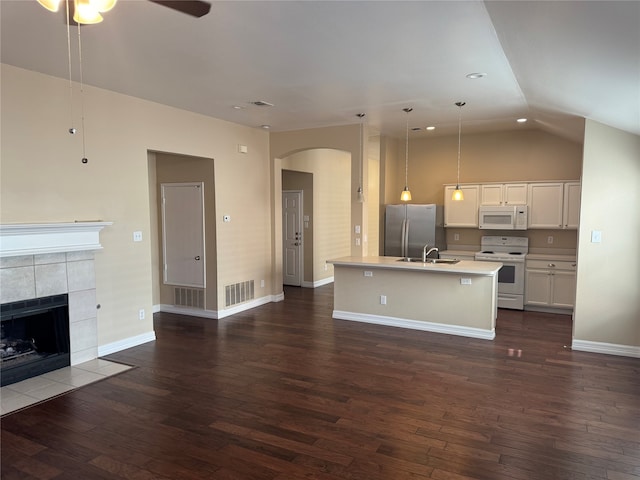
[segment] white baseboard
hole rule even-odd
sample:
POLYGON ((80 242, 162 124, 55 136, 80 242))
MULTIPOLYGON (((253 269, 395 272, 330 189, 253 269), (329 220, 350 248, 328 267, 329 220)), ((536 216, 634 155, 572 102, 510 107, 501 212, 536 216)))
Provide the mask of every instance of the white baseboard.
POLYGON ((621 356, 640 358, 640 347, 634 346, 588 341, 574 339, 572 342, 572 350, 621 356))
POLYGON ((495 339, 495 330, 489 330, 430 322, 426 322, 399 318, 395 317, 382 316, 334 310, 332 315, 334 319, 339 319, 404 328, 418 330, 477 338, 491 340, 495 339))
POLYGON ((302 282, 301 286, 305 288, 317 288, 334 282, 334 278, 333 276, 313 282, 302 282))
POLYGON ((131 337, 104 345, 98 347, 98 357, 111 354, 130 348, 141 345, 148 342, 156 340, 156 336, 154 331, 150 331, 133 337, 131 337))

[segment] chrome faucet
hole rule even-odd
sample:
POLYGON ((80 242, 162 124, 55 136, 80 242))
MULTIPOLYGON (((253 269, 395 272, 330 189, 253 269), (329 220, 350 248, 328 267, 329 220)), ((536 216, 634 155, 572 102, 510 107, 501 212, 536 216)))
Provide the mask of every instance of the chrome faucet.
POLYGON ((426 262, 428 257, 431 253, 435 251, 438 255, 435 257, 438 258, 439 254, 439 250, 437 247, 433 247, 429 249, 428 250, 429 244, 425 245, 423 249, 422 262, 424 263, 426 262))

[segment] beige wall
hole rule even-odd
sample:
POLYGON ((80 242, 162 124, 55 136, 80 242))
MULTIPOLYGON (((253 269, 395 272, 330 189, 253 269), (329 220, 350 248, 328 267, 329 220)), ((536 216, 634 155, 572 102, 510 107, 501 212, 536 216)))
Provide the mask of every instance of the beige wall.
MULTIPOLYGON (((215 192, 214 163, 213 159, 158 153, 154 153, 155 168, 150 171, 155 171, 155 202, 150 204, 154 220, 152 224, 157 226, 152 232, 158 243, 152 243, 152 256, 156 258, 153 263, 159 266, 163 265, 162 236, 162 223, 161 184, 166 183, 204 182, 205 249, 205 277, 206 281, 205 298, 205 309, 214 310, 218 308, 217 293, 217 271, 215 205, 215 192)), ((162 268, 160 267, 158 272, 159 288, 159 298, 154 299, 154 304, 174 305, 174 285, 164 285, 163 281, 162 268)))
POLYGON ((309 173, 282 169, 282 190, 300 190, 303 194, 303 215, 308 216, 310 220, 305 226, 303 221, 303 261, 304 267, 303 278, 303 282, 311 284, 314 280, 314 264, 313 260, 314 248, 314 226, 315 222, 314 213, 314 197, 313 174, 309 173))
MULTIPOLYGON (((148 150, 215 159, 215 191, 218 270, 218 298, 225 298, 220 293, 226 284, 252 279, 257 280, 256 297, 272 295, 271 271, 271 205, 268 131, 250 128, 95 88, 85 85, 86 152, 90 163, 82 164, 81 137, 69 135, 69 85, 67 81, 2 64, 1 74, 2 119, 0 217, 2 223, 60 222, 96 219, 115 222, 100 233, 104 250, 96 253, 97 302, 101 304, 98 319, 99 346, 152 332, 152 286, 151 211, 149 187, 148 150), (143 231, 143 242, 133 243, 132 231, 143 231), (240 143, 248 146, 248 154, 239 154, 236 147, 240 143), (140 307, 149 312, 144 321, 137 320, 140 307), (232 222, 222 223, 222 214, 231 214, 232 222), (260 279, 266 279, 265 289, 259 289, 260 279)), ((77 103, 73 111, 78 115, 80 110, 77 103)))
POLYGON ((637 242, 640 237, 640 137, 588 120, 586 124, 583 169, 583 183, 578 254, 576 306, 574 316, 574 341, 600 342, 640 347, 640 249, 637 242), (602 232, 602 243, 591 243, 591 233, 594 229, 602 232))
MULTIPOLYGON (((582 145, 538 130, 524 130, 470 135, 462 135, 460 183, 554 180, 579 180, 581 175, 582 145)), ((457 141, 458 135, 409 140, 409 186, 412 193, 412 203, 430 203, 443 204, 444 184, 456 184, 457 141)), ((395 170, 394 199, 391 203, 399 203, 399 196, 404 184, 404 142, 397 142, 397 146, 401 151, 396 154, 395 170)))
MULTIPOLYGON (((351 198, 350 194, 351 176, 351 155, 347 152, 330 149, 313 149, 299 152, 282 159, 282 169, 311 173, 313 177, 313 212, 310 217, 313 224, 313 238, 312 281, 317 282, 333 275, 333 268, 330 264, 325 271, 325 262, 330 259, 350 255, 351 221, 351 198)), ((305 273, 307 268, 305 263, 305 273)))

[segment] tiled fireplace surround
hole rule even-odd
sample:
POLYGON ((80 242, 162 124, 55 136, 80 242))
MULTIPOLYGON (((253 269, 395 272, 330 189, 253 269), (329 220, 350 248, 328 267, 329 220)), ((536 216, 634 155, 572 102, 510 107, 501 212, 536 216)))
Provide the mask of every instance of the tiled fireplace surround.
POLYGON ((98 231, 108 223, 81 224, 56 224, 57 228, 50 224, 36 229, 24 229, 16 235, 11 228, 11 235, 7 236, 7 229, 14 226, 2 226, 2 243, 0 247, 0 304, 67 293, 68 297, 70 336, 70 361, 72 366, 98 357, 96 287, 94 261, 94 250, 102 248, 99 242, 98 231))

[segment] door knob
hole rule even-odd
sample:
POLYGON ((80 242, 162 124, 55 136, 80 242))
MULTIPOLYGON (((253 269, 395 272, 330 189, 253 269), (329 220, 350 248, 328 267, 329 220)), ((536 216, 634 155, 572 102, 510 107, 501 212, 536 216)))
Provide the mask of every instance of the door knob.
POLYGON ((200 259, 200 256, 196 256, 195 259, 197 261, 201 260, 200 259))
POLYGON ((301 244, 299 242, 295 242, 294 244, 295 246, 299 246, 301 244))

